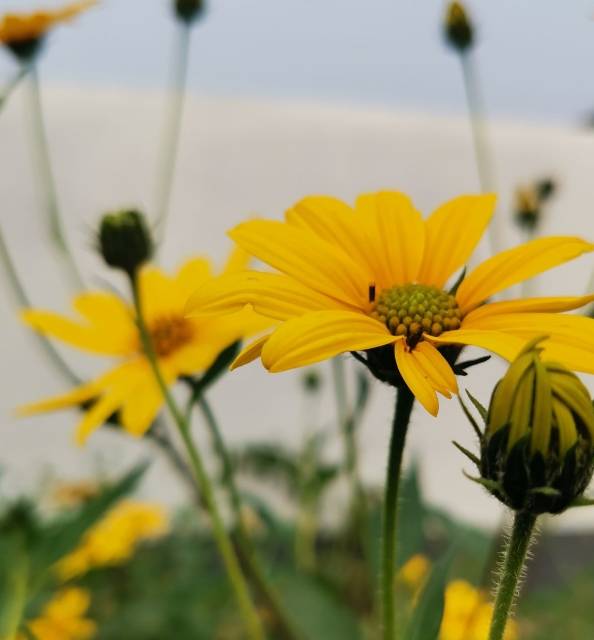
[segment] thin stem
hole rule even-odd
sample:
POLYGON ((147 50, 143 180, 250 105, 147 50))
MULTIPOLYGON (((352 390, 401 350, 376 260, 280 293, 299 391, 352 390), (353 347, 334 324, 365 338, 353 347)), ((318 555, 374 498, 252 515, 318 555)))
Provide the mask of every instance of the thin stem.
POLYGON ((203 394, 199 394, 195 401, 202 414, 211 436, 215 451, 218 456, 222 468, 223 482, 229 495, 239 549, 248 573, 258 591, 267 603, 274 615, 286 640, 299 640, 300 634, 295 627, 283 604, 269 583, 263 570, 258 555, 241 514, 241 499, 235 480, 232 462, 219 425, 210 404, 203 394))
POLYGON ((490 629, 489 640, 502 640, 510 612, 518 591, 518 583, 522 573, 536 520, 536 516, 527 512, 517 512, 515 516, 511 536, 508 543, 504 563, 503 570, 497 592, 493 616, 490 629))
POLYGON ((405 385, 398 389, 390 443, 385 490, 383 527, 382 574, 383 620, 384 624, 383 635, 384 640, 394 640, 395 636, 394 585, 396 562, 396 532, 398 505, 398 494, 401 472, 402 460, 410 418, 414 402, 414 396, 405 385))
MULTIPOLYGON (((464 53, 460 55, 466 96, 471 125, 476 164, 477 168, 481 191, 486 192, 493 191, 495 183, 486 129, 483 104, 478 80, 471 53, 464 53)), ((491 249, 492 255, 501 250, 502 245, 496 216, 489 229, 491 249)))
POLYGON ((29 73, 29 99, 31 111, 31 125, 34 141, 34 148, 36 155, 37 168, 48 218, 48 232, 52 241, 64 260, 75 287, 83 289, 84 285, 76 263, 69 249, 59 206, 54 174, 52 168, 50 151, 43 114, 38 73, 35 66, 31 65, 29 73))
POLYGON ((159 238, 163 237, 167 218, 169 211, 175 173, 186 92, 189 56, 191 37, 191 25, 179 20, 179 35, 176 40, 176 45, 173 69, 172 86, 170 92, 169 112, 163 142, 157 194, 156 225, 159 230, 159 238))
POLYGON ((213 534, 227 572, 228 577, 235 594, 244 622, 248 636, 251 640, 263 640, 265 636, 234 549, 223 523, 215 497, 213 488, 203 463, 200 453, 193 440, 188 423, 176 403, 162 374, 143 315, 137 278, 137 274, 132 274, 131 282, 139 332, 145 354, 187 451, 198 487, 203 497, 211 518, 213 534))
POLYGON ((0 93, 0 110, 3 109, 11 95, 20 83, 22 79, 26 76, 30 69, 30 65, 22 65, 17 72, 9 81, 4 87, 0 93))
MULTIPOLYGON (((0 262, 3 267, 16 302, 21 308, 31 308, 30 302, 13 263, 3 234, 0 227, 0 262)), ((44 334, 35 332, 35 336, 38 342, 51 364, 72 384, 80 384, 80 380, 55 348, 51 342, 46 338, 44 334)))

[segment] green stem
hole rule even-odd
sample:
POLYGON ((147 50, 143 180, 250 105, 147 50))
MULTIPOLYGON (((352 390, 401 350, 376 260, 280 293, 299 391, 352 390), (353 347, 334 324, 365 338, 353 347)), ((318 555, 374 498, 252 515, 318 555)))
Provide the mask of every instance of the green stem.
MULTIPOLYGON (((475 158, 481 191, 485 193, 493 191, 494 183, 493 171, 487 136, 483 105, 474 63, 470 53, 462 53, 461 60, 465 90, 472 131, 475 158)), ((499 227, 496 216, 489 228, 490 240, 492 255, 501 250, 502 244, 499 235, 499 227)))
POLYGON ((223 482, 229 495, 234 521, 238 545, 248 574, 260 594, 264 599, 273 613, 285 639, 290 640, 298 640, 302 637, 295 627, 283 604, 269 583, 263 570, 251 537, 245 526, 244 520, 241 513, 241 499, 235 480, 232 462, 219 425, 210 404, 202 393, 201 394, 196 397, 195 401, 200 410, 211 435, 215 451, 219 458, 223 475, 223 482))
POLYGON ((390 443, 385 490, 383 527, 382 572, 383 620, 384 625, 383 634, 384 640, 395 640, 394 586, 396 563, 396 532, 398 505, 398 493, 403 454, 409 422, 414 402, 414 396, 405 385, 398 389, 390 443))
POLYGON ((490 629, 489 640, 502 640, 510 612, 518 591, 518 583, 522 573, 536 520, 536 516, 527 512, 517 512, 515 516, 511 536, 508 543, 504 563, 503 570, 497 592, 493 616, 490 629))
POLYGON ((228 577, 237 600, 244 622, 248 636, 252 640, 263 640, 265 636, 261 623, 253 603, 235 551, 226 530, 215 498, 214 491, 201 457, 192 437, 188 422, 177 405, 162 374, 143 315, 136 272, 130 276, 139 332, 145 354, 188 454, 198 487, 203 497, 211 519, 213 534, 227 572, 228 577))
POLYGON ((6 591, 8 598, 0 605, 0 640, 14 640, 23 620, 27 603, 29 571, 29 565, 25 548, 19 548, 5 579, 8 587, 6 591))
POLYGON ((4 87, 0 93, 0 110, 3 109, 11 95, 20 83, 22 79, 26 76, 30 69, 29 65, 22 65, 19 70, 4 87))
POLYGON ((84 288, 83 281, 75 261, 69 249, 58 203, 58 199, 54 176, 51 163, 50 151, 43 114, 38 73, 36 67, 32 65, 29 72, 29 98, 31 109, 31 125, 34 138, 37 168, 48 217, 48 226, 49 236, 63 258, 76 288, 84 288))
POLYGON ((179 36, 176 40, 175 58, 173 65, 173 76, 170 97, 169 113, 163 141, 157 196, 157 215, 155 223, 159 229, 159 238, 163 237, 167 218, 169 211, 177 160, 184 104, 185 102, 191 34, 191 25, 180 21, 179 28, 179 36))
MULTIPOLYGON (((3 267, 14 296, 17 305, 24 309, 32 307, 13 263, 3 234, 0 227, 0 262, 3 267)), ((80 380, 61 356, 49 340, 41 333, 36 332, 35 335, 43 351, 52 365, 72 384, 80 384, 80 380)))

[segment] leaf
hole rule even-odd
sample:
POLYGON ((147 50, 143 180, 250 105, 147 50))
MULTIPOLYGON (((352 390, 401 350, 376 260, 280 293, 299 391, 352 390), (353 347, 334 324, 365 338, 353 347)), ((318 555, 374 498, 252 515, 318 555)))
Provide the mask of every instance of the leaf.
POLYGON ((408 640, 437 640, 439 633, 443 616, 445 598, 444 594, 449 571, 453 558, 453 553, 450 549, 441 560, 436 563, 421 593, 411 617, 404 637, 408 640))
POLYGON ((235 452, 234 456, 236 463, 241 471, 250 473, 259 478, 271 479, 276 483, 282 483, 287 491, 294 494, 298 492, 300 484, 300 475, 297 462, 291 452, 279 445, 268 443, 258 443, 249 445, 242 450, 235 452))
POLYGON ((478 457, 472 453, 467 449, 457 442, 452 440, 452 444, 471 461, 480 469, 480 461, 478 457))
POLYGON ((219 353, 215 360, 201 378, 195 378, 188 376, 183 378, 183 381, 187 383, 192 390, 193 398, 197 399, 228 370, 231 364, 239 352, 241 344, 241 341, 236 341, 219 353))
POLYGON ((467 395, 485 422, 487 421, 487 417, 488 413, 487 409, 481 404, 479 400, 474 397, 467 389, 466 391, 467 395))
POLYGON ((79 543, 86 531, 105 515, 108 510, 120 499, 133 490, 146 470, 148 464, 144 463, 137 466, 117 483, 110 487, 78 509, 59 518, 46 527, 38 543, 32 548, 32 573, 33 579, 40 577, 58 561, 74 549, 79 543))

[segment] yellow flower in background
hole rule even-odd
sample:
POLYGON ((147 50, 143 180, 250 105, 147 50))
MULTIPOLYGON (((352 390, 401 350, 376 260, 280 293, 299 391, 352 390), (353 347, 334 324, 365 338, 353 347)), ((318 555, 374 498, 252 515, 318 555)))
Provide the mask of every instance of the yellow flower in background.
MULTIPOLYGON (((488 640, 490 624, 493 612, 493 604, 486 599, 485 594, 464 580, 456 580, 449 583, 445 592, 445 607, 439 636, 440 640, 488 640)), ((515 640, 519 637, 517 625, 513 620, 509 620, 506 629, 504 640, 515 640)))
POLYGON ((69 4, 57 9, 40 10, 30 13, 7 13, 0 20, 0 42, 8 46, 18 43, 37 40, 41 38, 56 25, 71 20, 79 14, 97 4, 97 0, 84 0, 69 4))
POLYGON ((428 558, 422 554, 415 554, 406 561, 399 571, 397 576, 397 580, 406 586, 412 593, 417 592, 422 585, 430 569, 430 562, 428 558))
MULTIPOLYGON (((89 292, 76 297, 72 305, 80 317, 73 320, 53 312, 30 309, 23 313, 23 320, 34 329, 82 350, 101 355, 120 358, 119 364, 97 378, 65 394, 20 408, 19 413, 25 415, 85 405, 89 405, 77 427, 77 441, 81 443, 116 411, 124 429, 132 435, 141 436, 150 427, 163 403, 163 396, 143 351, 133 308, 113 293, 89 292)), ((145 267, 140 274, 140 288, 144 315, 163 376, 170 385, 180 376, 203 373, 224 349, 243 337, 261 330, 266 324, 248 309, 222 318, 206 317, 186 318, 184 308, 197 280, 204 282, 213 277, 211 263, 206 258, 196 258, 185 263, 173 278, 156 267, 145 267)), ((234 251, 224 269, 227 274, 247 266, 246 255, 240 251, 234 251)))
MULTIPOLYGON (((36 640, 88 640, 94 637, 96 633, 96 624, 86 616, 90 603, 90 594, 86 589, 72 587, 65 589, 57 593, 44 607, 39 617, 27 623, 28 630, 36 640)), ((18 636, 18 640, 26 640, 28 636, 22 634, 18 636)))
POLYGON ((122 501, 101 520, 85 533, 80 546, 60 561, 56 567, 59 577, 65 581, 84 574, 95 568, 118 565, 129 559, 141 542, 157 538, 166 534, 168 530, 168 519, 164 508, 157 504, 132 501, 122 501))
POLYGON ((544 347, 544 357, 559 361, 574 370, 594 372, 594 320, 583 317, 558 313, 586 305, 594 296, 533 298, 487 303, 493 295, 594 249, 594 245, 576 237, 550 237, 537 239, 489 258, 467 274, 454 292, 447 284, 468 261, 491 219, 495 203, 495 195, 462 196, 445 203, 424 220, 408 197, 394 191, 359 196, 353 208, 331 197, 307 197, 288 211, 284 222, 255 219, 239 225, 228 234, 239 246, 277 271, 273 272, 243 271, 204 283, 190 300, 187 313, 232 312, 247 306, 279 323, 275 331, 246 347, 233 365, 239 366, 259 357, 271 373, 309 365, 346 352, 366 351, 368 362, 385 376, 398 375, 431 414, 438 414, 437 392, 447 397, 457 392, 457 383, 445 345, 475 345, 512 361, 529 339, 546 333, 550 338, 544 347))

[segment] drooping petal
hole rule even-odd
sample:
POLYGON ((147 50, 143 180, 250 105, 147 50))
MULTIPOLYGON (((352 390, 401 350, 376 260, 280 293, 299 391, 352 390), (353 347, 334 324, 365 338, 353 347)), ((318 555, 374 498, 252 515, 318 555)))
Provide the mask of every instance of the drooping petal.
POLYGON ((287 223, 264 220, 253 220, 239 225, 229 232, 230 237, 246 250, 257 258, 316 291, 360 308, 366 308, 368 304, 368 278, 361 271, 361 266, 348 256, 339 248, 321 239, 309 231, 287 223))
POLYGON ((417 356, 414 350, 409 349, 404 339, 399 339, 395 345, 395 357, 399 372, 412 393, 423 406, 431 415, 436 416, 438 412, 439 406, 435 388, 430 380, 430 376, 417 356))
POLYGON ((289 277, 275 273, 245 271, 243 272, 224 275, 209 281, 192 294, 186 306, 186 312, 190 315, 198 315, 206 313, 228 313, 240 310, 249 303, 257 313, 279 320, 285 320, 314 310, 335 309, 349 309, 348 305, 318 292, 289 277))
POLYGON ((363 195, 357 198, 355 209, 365 225, 374 254, 381 265, 384 279, 392 286, 416 281, 422 261, 425 244, 425 226, 421 215, 407 196, 398 192, 378 192, 380 193, 363 195))
POLYGON ((348 351, 362 350, 380 346, 394 342, 395 337, 389 333, 385 325, 363 314, 345 311, 318 311, 285 322, 275 331, 266 342, 262 350, 262 361, 265 367, 272 372, 276 372, 307 365, 327 359, 348 351))
POLYGON ((233 370, 246 364, 247 364, 260 357, 265 344, 271 335, 268 334, 253 341, 244 348, 241 351, 230 366, 230 370, 233 370))
POLYGON ((472 325, 476 326, 475 322, 492 315, 534 312, 542 312, 557 313, 576 309, 585 306, 594 300, 594 295, 584 295, 586 296, 564 297, 546 297, 530 298, 492 303, 480 306, 472 311, 465 317, 464 322, 465 326, 472 325))
POLYGON ((551 268, 573 259, 587 252, 594 250, 594 245, 576 237, 548 237, 533 240, 517 247, 500 253, 490 258, 474 269, 459 286, 456 297, 463 313, 467 313, 493 295, 509 287, 531 278, 551 268))
POLYGON ((89 382, 65 393, 33 403, 21 406, 16 409, 16 413, 21 417, 66 409, 79 406, 97 396, 100 392, 100 388, 96 382, 89 382))
POLYGON ((415 348, 415 356, 423 368, 429 375, 431 381, 435 389, 439 391, 447 397, 451 397, 450 393, 458 393, 458 387, 455 375, 450 365, 440 352, 430 343, 426 341, 420 341, 415 348))
POLYGON ((78 445, 83 445, 91 434, 102 425, 103 425, 108 418, 119 409, 125 395, 122 389, 116 388, 101 396, 84 414, 83 417, 77 425, 75 438, 78 445))
POLYGON ((436 209, 425 222, 426 236, 424 255, 418 278, 421 283, 443 288, 448 280, 458 269, 466 264, 478 244, 492 217, 496 202, 496 197, 493 193, 483 195, 466 195, 458 197, 445 203, 436 209))
POLYGON ((520 352, 527 341, 516 336, 499 331, 475 329, 463 329, 445 332, 438 337, 429 336, 425 336, 425 339, 437 345, 444 344, 452 344, 474 346, 483 348, 496 354, 509 361, 513 360, 520 352))

